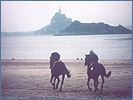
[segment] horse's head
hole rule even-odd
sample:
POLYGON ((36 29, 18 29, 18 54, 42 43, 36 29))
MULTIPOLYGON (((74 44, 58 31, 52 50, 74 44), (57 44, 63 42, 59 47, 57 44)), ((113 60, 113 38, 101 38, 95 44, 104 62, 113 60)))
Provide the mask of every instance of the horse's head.
POLYGON ((90 65, 92 61, 91 62, 91 58, 90 53, 89 55, 85 55, 85 66, 86 66, 90 65))
POLYGON ((51 56, 50 59, 50 68, 52 68, 54 60, 53 62, 53 60, 51 56))
POLYGON ((85 54, 85 66, 89 65, 88 59, 88 55, 85 54))

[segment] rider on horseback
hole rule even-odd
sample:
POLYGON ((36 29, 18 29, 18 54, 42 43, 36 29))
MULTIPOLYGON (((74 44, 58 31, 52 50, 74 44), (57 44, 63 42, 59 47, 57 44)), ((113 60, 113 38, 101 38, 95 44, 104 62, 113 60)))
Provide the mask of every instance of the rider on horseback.
MULTIPOLYGON (((50 61, 50 69, 53 69, 55 65, 57 62, 61 62, 60 59, 60 55, 56 52, 55 52, 51 54, 50 61)), ((71 76, 70 73, 66 67, 64 65, 65 73, 66 73, 68 78, 72 77, 71 76)))
POLYGON ((88 54, 89 58, 90 61, 89 62, 90 69, 93 70, 95 66, 93 65, 96 64, 94 65, 98 64, 98 56, 92 51, 94 50, 91 50, 89 56, 88 54))
POLYGON ((98 87, 99 81, 98 83, 98 78, 100 75, 102 79, 101 92, 103 89, 104 79, 104 75, 106 77, 110 77, 111 73, 111 72, 110 70, 107 74, 105 69, 104 66, 100 63, 98 63, 98 57, 91 49, 90 54, 86 55, 84 56, 86 56, 85 59, 85 66, 87 66, 87 70, 88 80, 87 84, 90 91, 92 91, 92 90, 89 85, 90 79, 93 79, 94 80, 94 84, 95 90, 94 89, 95 92, 99 90, 98 87))

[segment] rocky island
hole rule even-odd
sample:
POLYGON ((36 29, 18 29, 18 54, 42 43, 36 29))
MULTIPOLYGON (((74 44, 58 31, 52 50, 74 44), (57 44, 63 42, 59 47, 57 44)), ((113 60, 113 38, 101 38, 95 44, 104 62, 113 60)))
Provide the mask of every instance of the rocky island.
POLYGON ((132 31, 126 28, 121 25, 117 26, 111 26, 107 24, 101 22, 99 23, 82 23, 78 21, 73 21, 75 22, 72 22, 70 26, 63 30, 61 30, 59 34, 55 34, 58 35, 92 35, 107 34, 131 34, 132 32, 132 31))

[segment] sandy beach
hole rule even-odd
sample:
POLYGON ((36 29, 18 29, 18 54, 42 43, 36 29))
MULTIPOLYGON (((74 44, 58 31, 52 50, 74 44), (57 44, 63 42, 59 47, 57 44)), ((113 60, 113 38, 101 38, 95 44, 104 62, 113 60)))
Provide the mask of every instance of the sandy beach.
MULTIPOLYGON (((1 98, 4 99, 131 99, 132 97, 132 61, 131 59, 127 60, 105 60, 103 59, 99 61, 99 62, 103 64, 106 69, 106 72, 112 71, 112 75, 108 78, 105 78, 105 84, 104 82, 103 92, 94 92, 94 89, 93 80, 91 80, 90 85, 93 90, 92 92, 89 91, 87 85, 87 68, 84 64, 84 60, 62 60, 71 72, 72 77, 70 78, 65 77, 65 80, 62 91, 61 93, 59 90, 53 90, 53 88, 49 81, 50 79, 50 75, 51 75, 49 67, 49 60, 21 60, 23 59, 8 60, 2 59, 1 62, 1 98)), ((98 88, 100 89, 101 83, 101 77, 99 77, 99 84, 98 88)))

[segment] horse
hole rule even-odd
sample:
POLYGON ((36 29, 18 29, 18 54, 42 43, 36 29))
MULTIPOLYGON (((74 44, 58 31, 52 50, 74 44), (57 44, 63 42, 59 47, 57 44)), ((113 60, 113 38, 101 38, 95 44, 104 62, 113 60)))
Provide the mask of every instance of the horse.
POLYGON ((87 66, 87 70, 88 80, 87 82, 88 88, 91 92, 92 90, 89 85, 90 79, 93 79, 94 81, 94 85, 95 89, 94 92, 99 91, 98 87, 97 89, 99 82, 98 81, 98 77, 101 76, 102 82, 102 83, 100 91, 102 92, 103 91, 104 77, 105 76, 106 77, 110 77, 111 73, 111 71, 108 72, 108 74, 106 74, 106 71, 104 67, 101 63, 93 63, 93 67, 94 65, 93 70, 91 68, 89 62, 90 64, 88 57, 89 59, 89 55, 84 55, 86 56, 85 59, 85 66, 87 66))
MULTIPOLYGON (((58 89, 58 87, 60 80, 59 76, 62 75, 62 80, 61 85, 59 91, 63 90, 62 89, 63 83, 64 83, 65 75, 66 73, 68 76, 69 72, 67 74, 66 69, 66 68, 65 64, 61 61, 57 60, 59 61, 55 61, 53 64, 53 67, 51 69, 51 77, 50 81, 53 86, 53 90, 58 89), (56 86, 55 85, 56 78, 58 80, 56 86), (54 84, 52 81, 54 77, 54 84)), ((70 77, 69 75, 68 79, 70 77)), ((50 59, 50 61, 51 61, 51 60, 50 59)))

